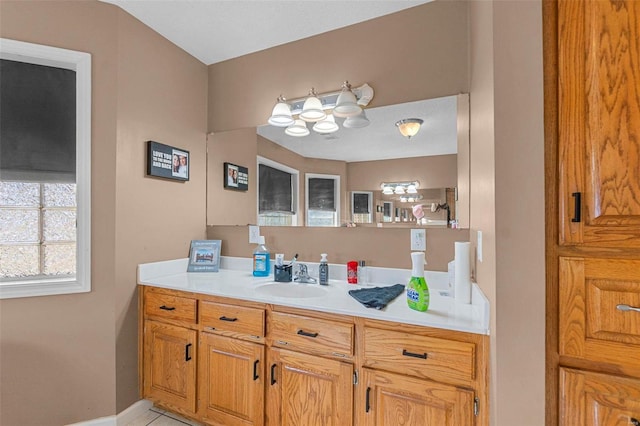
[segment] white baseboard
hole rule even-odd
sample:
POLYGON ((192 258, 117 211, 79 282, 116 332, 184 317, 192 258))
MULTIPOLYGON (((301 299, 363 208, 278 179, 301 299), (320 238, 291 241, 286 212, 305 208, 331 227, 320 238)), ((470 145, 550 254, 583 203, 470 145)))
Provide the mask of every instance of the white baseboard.
POLYGON ((72 424, 66 426, 125 426, 130 423, 138 417, 142 415, 152 407, 152 402, 147 400, 140 400, 135 403, 117 415, 109 416, 72 424))

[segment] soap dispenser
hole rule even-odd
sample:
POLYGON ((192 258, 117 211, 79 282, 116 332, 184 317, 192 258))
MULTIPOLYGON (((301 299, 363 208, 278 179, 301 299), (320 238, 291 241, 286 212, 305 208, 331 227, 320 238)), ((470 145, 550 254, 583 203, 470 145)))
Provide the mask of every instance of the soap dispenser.
POLYGON ((260 277, 265 277, 269 276, 270 270, 270 254, 268 250, 265 245, 265 237, 260 235, 259 239, 259 243, 253 253, 253 276, 260 277))
POLYGON ((407 305, 412 309, 423 312, 427 310, 429 306, 430 298, 429 288, 424 277, 425 252, 411 252, 412 264, 412 274, 407 287, 407 305))

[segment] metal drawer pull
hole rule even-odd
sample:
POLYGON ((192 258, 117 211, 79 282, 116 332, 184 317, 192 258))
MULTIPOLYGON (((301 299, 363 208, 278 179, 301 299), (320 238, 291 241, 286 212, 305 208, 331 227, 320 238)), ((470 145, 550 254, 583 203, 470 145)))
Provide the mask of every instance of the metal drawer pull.
POLYGON ((190 354, 190 347, 193 345, 190 343, 185 346, 185 361, 190 361, 192 358, 190 354))
POLYGON ((427 359, 427 353, 420 354, 409 352, 405 349, 403 349, 402 355, 404 356, 418 358, 423 359, 427 359))
POLYGON ((365 411, 367 414, 370 410, 370 397, 371 387, 367 387, 366 392, 365 411))
POLYGON ((634 426, 640 426, 640 421, 635 418, 630 418, 630 423, 634 426))
POLYGON ((640 312, 640 308, 624 304, 619 304, 615 307, 619 310, 622 311, 631 311, 640 312))
POLYGON ((254 381, 259 379, 258 370, 257 368, 259 363, 259 360, 256 360, 253 365, 253 379, 254 381))
POLYGON ((572 197, 574 197, 574 216, 571 220, 572 223, 581 222, 581 192, 576 192, 572 193, 572 197))
POLYGON ((164 310, 168 311, 172 311, 176 309, 175 307, 168 307, 164 305, 163 305, 158 308, 164 310))
POLYGON ((301 329, 297 331, 298 336, 299 335, 306 336, 308 337, 315 338, 318 336, 318 333, 313 333, 307 332, 301 329))
POLYGON ((273 363, 271 367, 271 378, 270 382, 272 386, 273 385, 276 384, 275 371, 277 364, 273 363))
POLYGON ((218 320, 230 322, 234 322, 238 320, 237 318, 230 318, 225 316, 221 316, 218 320))

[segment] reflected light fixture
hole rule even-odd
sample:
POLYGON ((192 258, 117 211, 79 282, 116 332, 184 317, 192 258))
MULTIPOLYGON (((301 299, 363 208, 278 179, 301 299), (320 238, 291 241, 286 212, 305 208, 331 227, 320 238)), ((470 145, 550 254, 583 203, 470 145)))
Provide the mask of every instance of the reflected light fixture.
POLYGON ((294 120, 291 113, 290 106, 286 103, 286 99, 281 95, 277 98, 277 102, 273 109, 272 114, 269 118, 268 121, 269 124, 277 127, 285 127, 289 126, 294 123, 294 120))
POLYGON ((418 118, 406 118, 408 119, 403 119, 396 122, 395 124, 398 128, 401 134, 409 139, 409 140, 418 133, 424 121, 418 118))
POLYGON ((317 122, 326 119, 326 114, 323 110, 322 102, 320 100, 313 87, 304 103, 302 111, 299 115, 299 118, 307 122, 317 122))
MULTIPOLYGON (((383 182, 381 185, 382 193, 386 195, 391 195, 396 194, 400 195, 407 194, 416 194, 419 187, 419 181, 411 181, 409 182, 383 182)), ((414 199, 418 199, 417 196, 413 196, 414 199)))
POLYGON ((335 132, 340 129, 335 120, 334 116, 332 114, 328 114, 325 119, 320 121, 316 122, 312 129, 316 132, 322 134, 327 134, 335 132))
POLYGON ((290 136, 299 137, 303 137, 309 135, 310 132, 306 125, 306 123, 302 120, 299 119, 294 121, 294 123, 289 126, 285 129, 285 133, 290 136))
POLYGON ((367 118, 364 109, 358 115, 352 116, 345 119, 343 123, 343 127, 348 128, 362 128, 368 126, 370 123, 369 119, 367 118))

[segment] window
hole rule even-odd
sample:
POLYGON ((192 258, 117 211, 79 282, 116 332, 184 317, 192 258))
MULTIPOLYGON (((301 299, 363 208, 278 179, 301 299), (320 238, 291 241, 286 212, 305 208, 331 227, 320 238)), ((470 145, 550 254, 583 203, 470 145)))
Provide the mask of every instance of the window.
POLYGON ((351 193, 352 221, 355 223, 359 223, 364 224, 373 222, 372 209, 372 205, 373 193, 365 191, 354 191, 351 193))
POLYGON ((258 157, 258 225, 267 226, 297 226, 298 196, 298 186, 299 172, 296 170, 284 165, 262 157, 258 157))
POLYGON ((339 226, 339 222, 340 213, 339 202, 340 176, 335 175, 313 174, 305 174, 306 182, 306 226, 326 226, 331 227, 339 226))
POLYGON ((84 53, 0 38, 0 285, 0 298, 7 298, 72 293, 90 291, 90 233, 91 55, 84 53))

